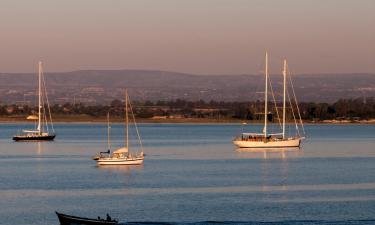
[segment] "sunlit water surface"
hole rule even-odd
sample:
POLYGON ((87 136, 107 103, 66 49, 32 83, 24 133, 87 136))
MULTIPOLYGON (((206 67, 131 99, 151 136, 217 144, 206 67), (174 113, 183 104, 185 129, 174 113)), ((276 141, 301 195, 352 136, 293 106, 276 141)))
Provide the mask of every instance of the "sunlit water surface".
MULTIPOLYGON (((58 224, 54 211, 89 217, 103 216, 107 213, 123 222, 129 221, 185 223, 189 224, 201 221, 239 221, 225 223, 232 224, 257 224, 262 221, 271 224, 375 224, 375 125, 315 125, 305 126, 308 137, 303 144, 302 149, 270 150, 253 152, 245 150, 236 150, 230 140, 244 129, 241 125, 225 125, 141 124, 140 128, 146 155, 145 163, 141 166, 117 166, 97 167, 91 157, 100 151, 106 150, 106 127, 102 124, 56 124, 57 136, 55 142, 14 143, 11 139, 12 135, 24 128, 31 128, 32 124, 0 124, 0 224, 46 224, 58 224)), ((122 124, 112 124, 112 150, 123 145, 124 133, 122 124)), ((139 147, 133 133, 131 146, 135 152, 139 147)), ((254 126, 253 130, 261 130, 261 126, 254 126)))

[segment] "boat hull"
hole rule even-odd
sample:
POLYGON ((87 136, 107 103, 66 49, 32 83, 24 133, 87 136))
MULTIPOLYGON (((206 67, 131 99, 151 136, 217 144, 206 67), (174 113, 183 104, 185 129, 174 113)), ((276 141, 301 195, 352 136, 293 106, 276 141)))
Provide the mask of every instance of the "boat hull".
POLYGON ((277 140, 273 140, 265 142, 266 141, 243 140, 239 140, 237 139, 232 142, 238 147, 241 148, 274 148, 299 147, 301 143, 301 138, 292 138, 294 139, 277 140))
POLYGON ((133 159, 97 159, 97 165, 139 165, 143 164, 143 158, 137 158, 133 159))
POLYGON ((56 135, 46 135, 40 136, 37 135, 33 136, 14 136, 12 139, 15 141, 53 141, 56 135))
POLYGON ((61 225, 113 225, 118 224, 118 222, 113 220, 112 221, 100 220, 87 218, 72 216, 56 212, 57 215, 61 225))

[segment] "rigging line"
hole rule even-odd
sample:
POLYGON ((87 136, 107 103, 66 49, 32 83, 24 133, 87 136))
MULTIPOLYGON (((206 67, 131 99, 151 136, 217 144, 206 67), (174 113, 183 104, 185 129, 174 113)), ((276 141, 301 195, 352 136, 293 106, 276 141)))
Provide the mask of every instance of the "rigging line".
POLYGON ((292 88, 292 92, 294 97, 294 99, 296 106, 299 118, 299 120, 303 133, 304 136, 306 136, 306 135, 303 123, 301 116, 300 111, 298 104, 297 98, 295 92, 292 78, 291 77, 292 75, 288 67, 288 64, 287 66, 288 70, 287 70, 289 74, 288 73, 289 80, 291 84, 292 88))
MULTIPOLYGON (((49 131, 48 123, 47 119, 45 103, 44 87, 43 85, 42 92, 40 93, 41 95, 41 104, 43 112, 42 128, 43 127, 45 127, 48 133, 49 131)), ((41 76, 43 79, 43 72, 41 72, 41 76)), ((42 83, 41 84, 42 86, 42 83)))
POLYGON ((251 103, 251 107, 254 111, 255 115, 260 111, 257 102, 259 99, 260 94, 264 94, 264 90, 259 87, 263 87, 264 89, 264 83, 262 77, 263 79, 265 70, 264 72, 265 63, 263 58, 258 64, 257 62, 258 67, 256 72, 252 75, 255 76, 253 80, 252 78, 253 83, 255 83, 255 88, 254 86, 253 91, 249 92, 251 93, 249 96, 249 102, 251 103), (258 83, 258 78, 260 79, 258 83))
MULTIPOLYGON (((250 109, 250 112, 254 110, 254 114, 255 113, 260 110, 258 110, 257 102, 259 95, 260 89, 260 85, 257 85, 257 79, 258 77, 262 77, 264 75, 260 72, 263 70, 264 65, 264 61, 262 61, 256 65, 259 65, 256 72, 248 75, 251 75, 251 77, 255 77, 255 79, 251 79, 255 84, 255 88, 252 89, 254 90, 250 92, 248 96, 249 96, 248 100, 246 101, 249 101, 249 105, 247 105, 247 109, 250 109)), ((244 132, 245 128, 244 124, 242 124, 241 129, 242 132, 244 132)), ((246 119, 245 121, 247 121, 246 119)))
MULTIPOLYGON (((48 98, 48 96, 46 88, 46 84, 44 76, 44 71, 42 71, 42 75, 43 87, 45 95, 45 97, 47 104, 48 111, 50 123, 51 123, 52 132, 55 133, 54 127, 53 124, 52 117, 51 113, 50 106, 48 98)), ((47 126, 48 128, 48 125, 47 126)))
POLYGON ((108 110, 107 115, 107 149, 109 150, 111 149, 110 136, 110 131, 111 127, 110 122, 110 114, 108 110))
MULTIPOLYGON (((45 107, 43 107, 43 121, 45 124, 46 130, 48 134, 49 132, 49 128, 47 123, 47 119, 45 107)), ((44 103, 43 100, 42 102, 44 103)))
POLYGON ((289 90, 287 89, 286 91, 290 105, 292 110, 290 111, 292 111, 292 115, 294 120, 297 133, 298 136, 300 136, 299 127, 298 127, 296 118, 295 113, 293 109, 293 107, 292 102, 290 98, 289 90))
POLYGON ((134 113, 132 107, 133 109, 130 99, 128 95, 128 99, 129 99, 128 103, 130 107, 130 111, 132 115, 134 125, 136 129, 137 136, 140 144, 141 149, 142 153, 141 151, 142 155, 144 151, 143 148, 142 140, 141 140, 137 124, 136 123, 134 113))
MULTIPOLYGON (((37 107, 37 112, 39 112, 38 106, 39 107, 38 96, 39 96, 38 87, 39 83, 37 78, 36 88, 37 87, 35 91, 35 100, 34 105, 36 105, 37 107)), ((37 130, 38 122, 38 120, 35 120, 35 130, 37 130)), ((39 114, 37 114, 38 118, 39 120, 39 114)), ((39 73, 37 77, 38 79, 39 77, 39 73)))
MULTIPOLYGON (((44 77, 44 71, 42 75, 44 94, 45 92, 45 97, 47 104, 48 114, 48 118, 51 124, 52 132, 55 133, 55 130, 53 126, 52 117, 51 109, 49 103, 47 91, 46 84, 44 77)), ((48 123, 46 123, 47 125, 48 128, 48 123)), ((47 122, 47 119, 46 120, 47 122)))
POLYGON ((41 120, 40 125, 41 123, 40 127, 40 131, 41 133, 45 131, 45 127, 47 128, 46 130, 48 130, 48 127, 45 126, 45 119, 46 121, 45 109, 44 104, 43 97, 42 93, 40 93, 41 97, 41 103, 40 101, 41 108, 40 112, 41 116, 40 117, 41 120))
POLYGON ((43 119, 44 127, 42 123, 42 128, 45 127, 47 132, 48 133, 49 133, 49 129, 47 120, 47 116, 46 112, 44 96, 43 91, 41 94, 41 101, 43 109, 43 119))
MULTIPOLYGON (((260 92, 264 93, 263 89, 259 88, 261 87, 265 88, 264 87, 263 79, 260 80, 258 84, 257 83, 257 79, 253 79, 254 83, 256 84, 255 87, 251 93, 249 101, 253 101, 255 102, 258 100, 260 92)), ((257 76, 254 78, 263 78, 265 70, 264 72, 265 63, 263 58, 258 64, 257 62, 258 67, 256 72, 252 75, 257 76)))
POLYGON ((43 132, 45 128, 46 127, 47 129, 48 131, 48 126, 47 128, 46 125, 46 116, 44 104, 43 93, 41 90, 40 94, 41 98, 40 96, 41 102, 40 100, 41 111, 40 109, 41 117, 40 115, 41 120, 40 125, 41 123, 40 127, 40 131, 43 132))
POLYGON ((125 137, 126 147, 128 150, 128 155, 129 153, 129 129, 128 112, 128 93, 126 88, 125 90, 125 125, 126 123, 125 130, 126 135, 125 137))
POLYGON ((280 129, 282 129, 281 121, 280 116, 279 114, 277 105, 273 89, 272 84, 270 77, 269 75, 268 78, 268 79, 271 92, 273 99, 273 100, 275 107, 276 112, 278 121, 279 123, 280 129))

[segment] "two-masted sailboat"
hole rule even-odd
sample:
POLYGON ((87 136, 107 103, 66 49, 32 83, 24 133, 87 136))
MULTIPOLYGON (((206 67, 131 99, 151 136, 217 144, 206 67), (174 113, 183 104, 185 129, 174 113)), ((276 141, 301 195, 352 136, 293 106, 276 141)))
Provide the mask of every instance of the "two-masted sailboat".
POLYGON ((41 60, 38 64, 38 113, 37 117, 33 116, 27 117, 32 119, 36 118, 37 120, 36 130, 23 130, 21 134, 13 136, 13 141, 50 141, 54 140, 55 136, 56 136, 54 130, 53 126, 51 113, 47 94, 46 89, 43 69, 41 60))
MULTIPOLYGON (((268 62, 268 53, 266 53, 265 61, 265 88, 264 95, 265 99, 264 104, 264 127, 262 133, 243 133, 238 137, 237 137, 232 141, 237 147, 242 148, 276 148, 295 147, 299 147, 303 138, 300 134, 296 117, 291 101, 289 101, 290 103, 297 133, 297 136, 286 136, 286 97, 290 98, 289 92, 287 90, 287 63, 284 59, 283 78, 283 110, 282 123, 281 127, 282 131, 281 133, 269 133, 268 128, 268 85, 269 81, 268 62)), ((303 130, 304 129, 295 93, 293 88, 293 95, 299 118, 299 123, 303 130)), ((276 111, 278 110, 276 106, 276 111)))
POLYGON ((111 154, 110 135, 109 114, 107 114, 107 121, 108 121, 107 125, 108 129, 107 128, 108 138, 107 142, 108 144, 108 151, 104 152, 100 152, 99 155, 94 157, 93 159, 96 160, 98 165, 139 165, 143 163, 144 159, 144 155, 142 143, 138 128, 136 123, 135 118, 131 104, 128 94, 126 89, 125 94, 125 146, 120 148, 116 150, 111 154), (129 111, 132 116, 133 122, 137 135, 139 143, 140 148, 140 152, 136 153, 131 153, 129 150, 130 147, 129 142, 129 111))

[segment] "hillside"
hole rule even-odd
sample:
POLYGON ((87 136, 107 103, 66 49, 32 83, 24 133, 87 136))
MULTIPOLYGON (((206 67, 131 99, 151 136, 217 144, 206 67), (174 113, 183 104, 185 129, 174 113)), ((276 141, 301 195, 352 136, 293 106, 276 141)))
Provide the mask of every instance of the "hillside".
MULTIPOLYGON (((139 70, 83 70, 63 73, 45 73, 46 81, 51 102, 58 103, 77 101, 94 104, 100 104, 109 102, 116 98, 121 99, 123 95, 123 88, 128 88, 133 99, 142 100, 167 100, 181 98, 191 100, 242 101, 261 99, 262 95, 264 78, 260 75, 196 75, 172 72, 139 70)), ((306 74, 293 76, 294 85, 298 96, 301 101, 333 102, 340 98, 375 97, 375 74, 306 74)), ((35 98, 35 92, 37 80, 35 74, 0 73, 0 101, 7 103, 22 102, 33 102, 35 98)), ((272 75, 271 79, 276 93, 281 89, 281 75, 272 75)))

